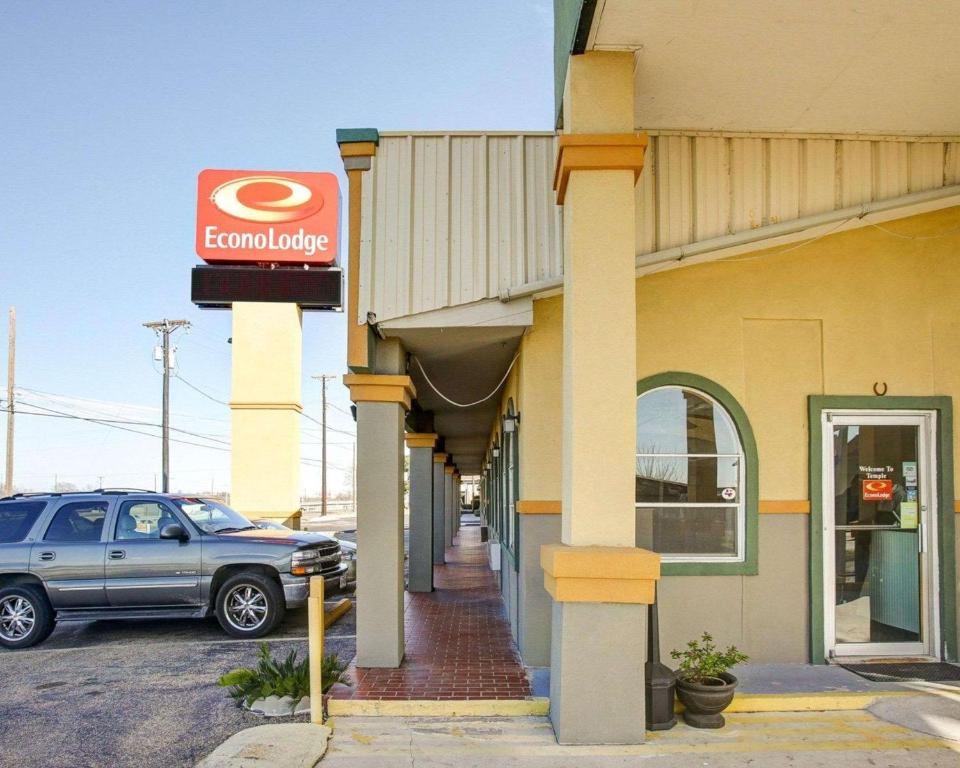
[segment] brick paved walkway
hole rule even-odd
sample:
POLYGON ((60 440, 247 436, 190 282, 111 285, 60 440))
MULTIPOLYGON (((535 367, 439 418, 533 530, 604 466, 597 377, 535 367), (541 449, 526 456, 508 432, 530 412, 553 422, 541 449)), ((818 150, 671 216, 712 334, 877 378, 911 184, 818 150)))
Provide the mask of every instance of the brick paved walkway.
POLYGON ((399 669, 358 668, 351 664, 348 673, 354 685, 349 691, 335 692, 333 696, 352 699, 418 700, 519 699, 531 695, 528 680, 512 639, 498 585, 498 576, 488 568, 484 545, 479 541, 479 527, 462 527, 455 546, 447 551, 447 564, 434 569, 435 589, 433 593, 405 593, 405 659, 399 669))

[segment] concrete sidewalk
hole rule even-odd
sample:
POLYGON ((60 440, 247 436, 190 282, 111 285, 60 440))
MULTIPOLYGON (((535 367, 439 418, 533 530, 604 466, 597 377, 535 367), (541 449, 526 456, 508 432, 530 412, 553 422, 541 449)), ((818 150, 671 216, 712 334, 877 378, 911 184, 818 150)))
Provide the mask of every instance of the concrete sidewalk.
POLYGON ((727 727, 716 731, 694 730, 681 722, 669 732, 648 733, 647 744, 626 747, 612 746, 573 747, 557 745, 548 717, 339 717, 327 721, 333 738, 326 744, 327 730, 318 726, 296 725, 247 729, 223 745, 203 765, 221 768, 312 766, 326 747, 323 768, 385 768, 417 766, 423 768, 513 766, 517 768, 603 768, 634 765, 642 759, 645 765, 693 768, 753 765, 789 768, 819 768, 823 766, 906 768, 960 766, 960 690, 950 685, 925 684, 922 688, 900 692, 908 695, 878 696, 868 710, 727 713, 727 727))
POLYGON ((741 766, 749 764, 772 767, 811 768, 843 764, 844 768, 876 767, 900 768, 960 766, 960 745, 897 725, 864 711, 851 712, 758 713, 729 715, 726 728, 716 731, 695 730, 681 723, 669 732, 650 733, 647 744, 628 747, 573 747, 557 745, 548 718, 341 718, 332 722, 333 736, 321 765, 325 768, 391 768, 398 767, 436 768, 452 766, 459 768, 607 768, 639 764, 677 768, 741 766))

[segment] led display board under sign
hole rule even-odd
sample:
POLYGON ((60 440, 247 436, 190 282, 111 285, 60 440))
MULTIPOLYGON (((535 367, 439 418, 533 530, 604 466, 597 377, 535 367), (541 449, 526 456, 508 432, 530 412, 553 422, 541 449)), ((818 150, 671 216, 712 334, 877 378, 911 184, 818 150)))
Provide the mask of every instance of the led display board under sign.
POLYGON ((207 263, 307 264, 313 266, 331 266, 337 264, 340 202, 337 176, 327 172, 285 172, 206 169, 199 174, 196 227, 196 252, 207 263))
POLYGON ((342 308, 342 271, 338 268, 318 268, 306 270, 302 268, 264 268, 252 266, 199 266, 192 269, 191 300, 202 308, 230 308, 233 302, 275 302, 296 303, 304 310, 338 310, 342 308))

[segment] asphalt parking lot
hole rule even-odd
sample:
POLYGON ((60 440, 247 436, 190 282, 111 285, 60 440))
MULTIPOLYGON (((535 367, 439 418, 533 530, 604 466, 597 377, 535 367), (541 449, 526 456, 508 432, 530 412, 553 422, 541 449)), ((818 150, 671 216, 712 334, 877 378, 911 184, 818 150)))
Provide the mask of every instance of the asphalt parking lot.
MULTIPOLYGON (((268 721, 237 708, 225 690, 216 685, 217 678, 229 670, 255 664, 258 641, 233 640, 224 634, 214 619, 154 621, 104 621, 61 624, 44 644, 22 651, 0 651, 0 768, 79 768, 107 766, 191 766, 235 732, 268 721)), ((279 656, 295 648, 302 659, 307 650, 306 608, 288 612, 282 627, 266 640, 279 656)), ((326 632, 326 650, 348 661, 355 653, 355 611, 351 611, 326 632)))

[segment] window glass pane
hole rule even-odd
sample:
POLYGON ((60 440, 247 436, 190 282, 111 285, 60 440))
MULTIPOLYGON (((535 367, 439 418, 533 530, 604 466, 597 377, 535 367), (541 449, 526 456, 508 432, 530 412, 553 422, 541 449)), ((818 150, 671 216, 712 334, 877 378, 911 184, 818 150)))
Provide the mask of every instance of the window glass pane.
POLYGON ((239 513, 224 505, 212 500, 197 498, 184 498, 175 499, 173 503, 202 531, 206 533, 217 533, 229 530, 242 530, 256 528, 251 522, 239 513))
POLYGON ((737 527, 738 507, 638 507, 636 514, 637 531, 636 540, 637 546, 663 554, 733 556, 737 555, 737 527))
POLYGON ((46 502, 12 502, 0 504, 0 543, 20 542, 25 538, 39 515, 46 506, 46 502))
POLYGON ((94 542, 100 540, 107 508, 107 502, 79 502, 62 506, 56 513, 46 532, 45 540, 52 541, 79 541, 94 542))
POLYGON ((839 526, 852 525, 880 525, 901 526, 903 503, 917 502, 918 428, 914 425, 835 425, 833 429, 835 478, 835 524, 839 526), (907 467, 911 467, 911 478, 906 478, 907 467))
POLYGON ((179 522, 170 510, 163 505, 155 502, 127 502, 122 505, 117 521, 115 539, 120 540, 159 539, 161 529, 166 525, 179 522))
POLYGON ((705 454, 727 453, 734 454, 739 453, 739 440, 729 415, 720 407, 698 393, 677 387, 669 387, 649 392, 639 397, 637 403, 636 427, 637 453, 672 454, 700 453, 705 454))
POLYGON ((636 503, 726 503, 739 501, 739 459, 730 457, 668 457, 657 455, 636 456, 636 503))
POLYGON ((921 640, 921 608, 919 531, 915 528, 908 530, 835 530, 836 579, 835 592, 835 630, 837 643, 898 642, 915 642, 921 640))

